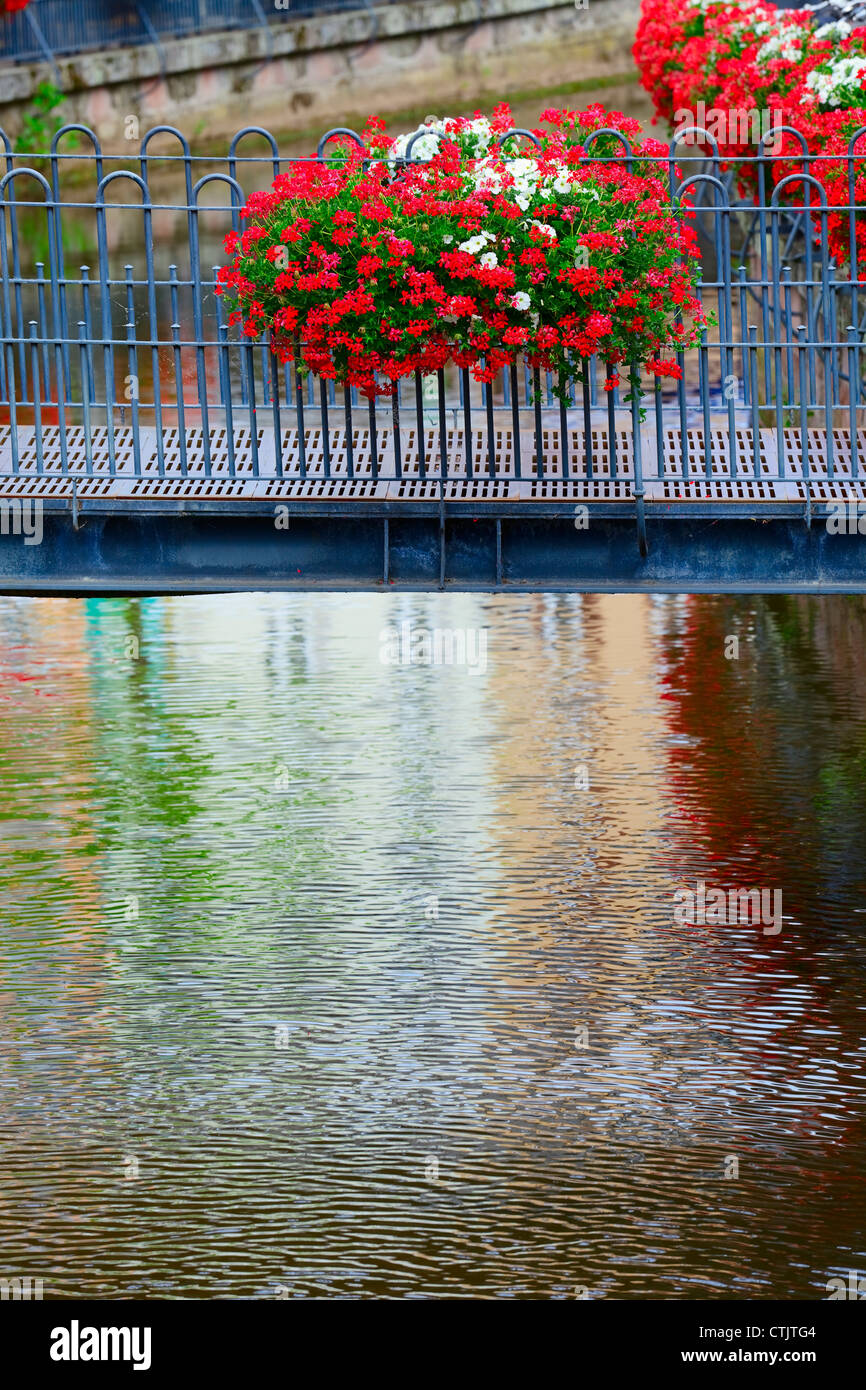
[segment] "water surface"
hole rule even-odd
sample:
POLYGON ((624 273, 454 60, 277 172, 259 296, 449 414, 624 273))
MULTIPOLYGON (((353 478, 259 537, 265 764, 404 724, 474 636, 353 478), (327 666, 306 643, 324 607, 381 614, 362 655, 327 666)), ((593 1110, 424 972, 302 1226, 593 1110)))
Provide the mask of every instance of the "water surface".
POLYGON ((866 749, 862 711, 866 614, 851 600, 524 596, 244 595, 144 601, 0 599, 0 793, 3 815, 0 976, 0 1273, 44 1278, 46 1297, 502 1296, 712 1299, 825 1298, 828 1278, 864 1266, 864 1061, 866 749), (783 889, 783 930, 677 923, 673 894, 697 883, 783 889), (486 668, 382 664, 381 629, 401 623, 486 632, 486 668), (739 637, 739 659, 724 659, 728 636, 739 637))

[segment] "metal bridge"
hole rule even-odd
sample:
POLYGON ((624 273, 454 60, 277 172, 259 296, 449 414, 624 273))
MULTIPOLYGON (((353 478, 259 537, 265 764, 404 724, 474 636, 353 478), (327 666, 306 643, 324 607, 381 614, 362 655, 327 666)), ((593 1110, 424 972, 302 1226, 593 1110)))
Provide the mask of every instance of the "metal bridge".
MULTIPOLYGON (((840 269, 829 256, 827 195, 810 173, 817 206, 799 205, 768 177, 769 156, 758 159, 758 204, 738 203, 731 174, 672 145, 665 172, 698 188, 704 255, 701 297, 719 320, 698 349, 679 355, 682 381, 661 383, 630 367, 623 383, 643 389, 642 403, 602 389, 607 364, 589 359, 568 404, 554 398, 552 380, 521 365, 483 388, 457 369, 402 383, 398 396, 375 404, 277 365, 266 343, 236 337, 213 290, 223 242, 249 192, 268 185, 283 164, 274 137, 257 127, 238 132, 225 157, 194 156, 182 134, 166 126, 146 133, 135 161, 105 155, 92 131, 78 126, 59 131, 45 157, 16 158, 7 139, 0 193, 3 352, 0 356, 0 587, 7 592, 144 593, 285 588, 381 588, 515 590, 866 591, 866 555, 856 504, 866 501, 862 376, 863 300, 856 255, 840 269)), ((849 184, 859 155, 852 141, 849 184)))

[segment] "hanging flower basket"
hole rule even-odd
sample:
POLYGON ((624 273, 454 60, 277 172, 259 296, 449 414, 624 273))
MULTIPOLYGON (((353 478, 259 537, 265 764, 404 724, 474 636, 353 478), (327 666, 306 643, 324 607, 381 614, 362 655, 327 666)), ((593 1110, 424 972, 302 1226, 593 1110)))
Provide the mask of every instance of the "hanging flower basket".
POLYGON ((356 387, 367 396, 392 393, 398 379, 414 372, 431 373, 453 362, 484 383, 524 354, 530 364, 556 372, 563 397, 587 357, 597 354, 605 363, 640 362, 659 374, 678 375, 672 352, 696 342, 706 321, 694 292, 699 268, 691 208, 673 206, 667 193, 667 147, 642 137, 638 123, 595 106, 584 112, 546 111, 532 143, 497 142, 514 124, 505 105, 492 118, 431 120, 414 136, 390 139, 377 119, 364 128, 364 150, 351 143, 329 151, 327 161, 298 162, 275 180, 270 190, 252 195, 243 211, 244 228, 225 239, 231 262, 219 271, 217 291, 231 298, 230 320, 253 340, 267 333, 281 362, 295 360, 300 370, 356 387), (592 133, 611 127, 623 133, 634 153, 628 158, 619 137, 604 133, 587 148, 592 133))

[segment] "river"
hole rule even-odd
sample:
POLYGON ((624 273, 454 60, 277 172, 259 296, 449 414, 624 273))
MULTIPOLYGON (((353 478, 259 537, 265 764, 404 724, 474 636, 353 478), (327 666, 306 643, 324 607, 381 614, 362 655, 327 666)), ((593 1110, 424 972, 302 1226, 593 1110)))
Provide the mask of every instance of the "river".
POLYGON ((825 1299, 828 1279, 864 1267, 864 1010, 866 1006, 866 736, 862 714, 866 615, 859 600, 628 596, 272 595, 124 600, 0 599, 0 683, 4 853, 2 857, 0 1274, 41 1278, 50 1298, 495 1297, 654 1299, 825 1299), (678 921, 676 892, 702 884, 780 890, 780 927, 678 921), (385 628, 474 632, 474 665, 383 664, 385 628))

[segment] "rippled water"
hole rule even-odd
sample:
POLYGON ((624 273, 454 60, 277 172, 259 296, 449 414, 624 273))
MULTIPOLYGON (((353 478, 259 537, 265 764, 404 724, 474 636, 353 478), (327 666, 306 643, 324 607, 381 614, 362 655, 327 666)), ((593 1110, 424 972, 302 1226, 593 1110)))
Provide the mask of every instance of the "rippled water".
POLYGON ((137 601, 0 599, 2 859, 0 1275, 43 1277, 46 1297, 494 1296, 652 1298, 821 1298, 831 1275, 864 1265, 864 1064, 866 737, 862 716, 866 614, 849 599, 247 595, 137 601), (782 888, 785 919, 777 936, 752 925, 682 925, 674 919, 674 892, 697 884, 782 888), (403 623, 486 631, 486 668, 382 664, 381 628, 403 623), (739 659, 723 655, 729 636, 739 636, 739 659))

